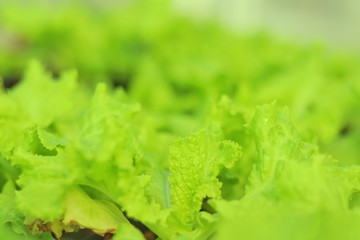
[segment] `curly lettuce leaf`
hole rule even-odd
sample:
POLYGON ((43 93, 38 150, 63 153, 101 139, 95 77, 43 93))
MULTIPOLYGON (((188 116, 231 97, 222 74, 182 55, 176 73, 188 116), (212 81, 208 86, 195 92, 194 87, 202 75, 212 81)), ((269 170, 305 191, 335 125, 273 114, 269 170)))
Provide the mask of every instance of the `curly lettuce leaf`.
POLYGON ((201 208, 201 204, 206 197, 216 199, 221 198, 221 182, 216 178, 223 167, 230 168, 241 156, 241 149, 239 145, 230 141, 221 141, 217 140, 216 135, 206 131, 202 131, 190 137, 180 139, 173 144, 170 149, 170 156, 169 160, 170 168, 170 173, 169 180, 171 187, 171 203, 178 221, 183 225, 185 229, 191 230, 197 213, 201 208))
MULTIPOLYGON (((150 178, 141 176, 143 168, 136 169, 133 165, 134 154, 139 155, 132 131, 131 116, 137 111, 138 106, 121 102, 126 99, 120 92, 112 95, 107 92, 104 85, 99 85, 92 102, 88 106, 76 101, 86 96, 86 92, 77 88, 72 74, 64 76, 56 82, 48 75, 38 63, 32 63, 27 74, 24 79, 15 89, 1 95, 5 99, 19 107, 9 116, 1 116, 5 123, 11 123, 12 119, 16 119, 15 129, 8 128, 9 135, 20 135, 15 143, 7 143, 6 138, 2 138, 5 148, 0 150, 6 159, 1 157, 1 167, 7 169, 4 181, 16 180, 17 189, 10 189, 8 194, 3 191, 4 197, 10 194, 13 198, 13 207, 14 213, 19 214, 22 220, 11 218, 7 212, 0 213, 14 228, 18 225, 25 226, 35 235, 44 236, 43 232, 51 232, 59 238, 63 232, 72 232, 84 228, 88 228, 101 235, 115 232, 117 227, 121 223, 129 224, 119 208, 118 198, 122 195, 121 181, 124 181, 123 191, 128 194, 130 180, 132 176, 135 185, 144 192, 144 188, 150 178), (81 191, 79 187, 94 187, 100 194, 90 195, 81 191), (121 172, 119 182, 112 180, 121 172), (58 88, 62 89, 56 94, 52 93, 58 88), (30 93, 34 93, 35 97, 30 100, 30 93), (143 177, 145 185, 140 182, 143 177), (128 181, 126 175, 130 176, 128 181)), ((131 206, 124 206, 130 210, 134 199, 138 199, 138 192, 134 191, 128 201, 131 206)), ((141 198, 146 199, 145 193, 141 198)))
POLYGON ((81 104, 81 95, 77 90, 78 86, 76 80, 76 72, 72 71, 64 72, 58 80, 53 80, 49 73, 46 72, 39 62, 33 61, 30 64, 28 69, 25 74, 23 79, 13 90, 9 92, 9 97, 15 101, 22 112, 29 117, 29 123, 34 122, 43 127, 47 126, 53 122, 58 118, 63 118, 68 116, 71 112, 76 111, 81 104))
POLYGON ((357 208, 349 209, 349 201, 353 193, 359 191, 360 175, 360 170, 359 166, 345 167, 339 167, 331 157, 321 154, 314 145, 304 142, 292 124, 287 109, 279 109, 274 103, 258 107, 253 119, 247 126, 254 140, 257 150, 257 160, 254 164, 250 176, 245 195, 242 199, 231 201, 212 201, 219 214, 219 229, 216 239, 223 239, 233 238, 237 236, 254 239, 287 239, 291 238, 298 239, 338 239, 344 237, 348 239, 356 238, 359 225, 360 213, 357 208))

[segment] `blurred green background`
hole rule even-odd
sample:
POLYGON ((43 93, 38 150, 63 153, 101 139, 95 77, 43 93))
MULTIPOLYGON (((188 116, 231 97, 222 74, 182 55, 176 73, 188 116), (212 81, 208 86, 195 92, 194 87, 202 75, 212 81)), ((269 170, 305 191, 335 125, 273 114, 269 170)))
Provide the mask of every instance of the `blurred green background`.
POLYGON ((31 59, 39 60, 56 80, 64 69, 77 69, 79 81, 91 91, 98 82, 105 82, 112 88, 123 88, 133 101, 140 103, 145 110, 153 114, 159 128, 175 136, 185 136, 199 129, 212 113, 215 104, 226 98, 248 119, 252 114, 256 105, 277 100, 279 105, 288 105, 297 127, 308 140, 320 145, 323 151, 333 154, 344 163, 355 163, 360 155, 357 145, 360 136, 359 123, 360 61, 358 39, 359 2, 353 1, 283 1, 279 0, 267 1, 204 0, 198 1, 181 0, 123 1, 1 1, 0 14, 0 75, 5 89, 13 87, 21 80, 24 70, 31 59))
POLYGON ((225 25, 239 32, 252 32, 260 30, 265 30, 289 40, 304 43, 324 43, 333 48, 345 50, 354 50, 358 52, 360 47, 360 29, 357 25, 360 21, 360 2, 356 0, 345 0, 343 1, 331 0, 243 0, 239 1, 235 0, 202 0, 198 1, 184 0, 174 0, 175 7, 185 14, 190 14, 196 17, 211 18, 215 17, 225 25))
MULTIPOLYGON (((1 0, 0 5, 0 74, 4 92, 10 91, 19 83, 30 60, 35 59, 40 61, 56 81, 64 70, 76 69, 82 89, 90 95, 98 82, 104 82, 112 89, 123 89, 131 101, 140 103, 149 129, 141 143, 148 155, 158 157, 165 169, 169 143, 176 137, 189 135, 215 122, 222 128, 225 138, 237 142, 244 147, 244 167, 254 155, 254 149, 242 138, 245 133, 243 125, 249 121, 257 105, 277 101, 280 106, 288 106, 296 127, 305 140, 319 146, 322 152, 331 154, 343 165, 358 164, 360 159, 360 35, 360 28, 356 25, 360 20, 360 2, 353 0, 344 1, 326 0, 296 0, 292 1, 278 0, 231 0, 115 1, 31 1, 19 0, 9 1, 1 0)), ((7 166, 3 157, 0 170, 5 172, 7 166)), ((6 176, 0 174, 0 185, 4 184, 6 176)), ((6 112, 0 111, 6 117, 6 112)))

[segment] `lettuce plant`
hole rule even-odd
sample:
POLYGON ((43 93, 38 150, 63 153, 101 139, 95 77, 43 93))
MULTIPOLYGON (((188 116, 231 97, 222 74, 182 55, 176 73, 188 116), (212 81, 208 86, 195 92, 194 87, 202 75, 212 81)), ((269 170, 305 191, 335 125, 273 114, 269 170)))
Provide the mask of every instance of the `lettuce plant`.
POLYGON ((98 236, 102 239, 306 239, 357 239, 360 217, 359 117, 360 95, 358 57, 330 52, 324 49, 285 43, 263 34, 252 36, 241 36, 228 32, 212 22, 198 23, 179 16, 169 10, 169 4, 152 6, 149 13, 149 4, 136 1, 132 4, 97 11, 87 6, 60 5, 57 11, 49 12, 46 4, 28 6, 33 12, 21 5, 9 4, 0 9, 0 18, 6 26, 7 38, 0 42, 0 64, 4 78, 0 93, 0 236, 5 239, 83 239, 98 236), (15 72, 23 76, 10 85, 9 78, 15 72), (29 57, 40 59, 29 63, 26 72, 22 72, 29 57), (13 46, 15 39, 23 39, 23 45, 13 46), (147 17, 148 21, 138 21, 138 15, 147 17), (7 60, 16 57, 16 61, 7 60))
POLYGON ((344 234, 350 238, 356 238, 359 214, 356 202, 349 202, 354 193, 359 190, 360 170, 359 166, 340 166, 331 156, 319 153, 318 147, 303 140, 292 124, 287 109, 279 108, 275 102, 257 107, 254 116, 239 129, 232 128, 245 121, 241 113, 231 108, 229 99, 223 101, 198 132, 186 137, 161 139, 161 131, 154 132, 153 116, 147 114, 139 104, 132 102, 122 90, 109 91, 104 84, 98 84, 92 96, 77 83, 75 72, 66 72, 55 82, 38 63, 32 62, 22 82, 12 90, 1 92, 1 122, 1 158, 2 174, 5 181, 0 198, 2 207, 0 214, 3 223, 10 224, 12 230, 18 234, 41 239, 61 238, 62 234, 88 229, 101 236, 114 235, 114 239, 123 239, 128 235, 140 240, 144 236, 132 225, 129 219, 137 219, 161 239, 206 239, 210 238, 225 239, 239 236, 256 239, 287 239, 295 234, 298 239, 314 239, 318 237, 337 239, 344 234), (170 150, 164 160, 149 146, 158 139, 158 143, 170 150), (236 134, 242 141, 229 139, 236 134), (229 123, 230 117, 235 117, 234 126, 229 123), (238 192, 243 189, 240 198, 238 192))

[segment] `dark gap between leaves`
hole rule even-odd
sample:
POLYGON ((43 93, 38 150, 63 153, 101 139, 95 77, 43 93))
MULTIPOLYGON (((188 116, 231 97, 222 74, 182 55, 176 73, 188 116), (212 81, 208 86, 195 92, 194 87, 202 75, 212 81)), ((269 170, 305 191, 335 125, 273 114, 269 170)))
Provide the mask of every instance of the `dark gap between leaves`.
POLYGON ((129 86, 130 82, 133 77, 133 74, 130 72, 125 72, 121 73, 113 73, 109 74, 109 78, 114 89, 121 87, 122 88, 127 92, 129 90, 129 86))
POLYGON ((340 129, 339 134, 340 137, 344 137, 348 135, 353 131, 353 127, 349 124, 346 124, 340 129))
POLYGON ((21 74, 17 73, 11 73, 13 74, 9 74, 3 78, 3 88, 7 90, 14 88, 15 86, 21 82, 22 76, 21 74))
MULTIPOLYGON (((64 233, 62 237, 58 240, 107 240, 111 239, 112 235, 110 238, 105 238, 105 237, 109 237, 109 235, 106 235, 103 237, 96 234, 90 230, 88 229, 82 229, 78 231, 71 233, 64 233)), ((55 239, 54 235, 53 236, 55 239)))
POLYGON ((59 79, 61 75, 61 71, 54 66, 49 64, 48 64, 46 68, 46 71, 51 74, 52 79, 56 81, 57 80, 59 79))
MULTIPOLYGON (((89 229, 82 229, 76 232, 70 233, 68 233, 64 232, 62 236, 59 240, 110 240, 112 239, 114 235, 110 233, 105 234, 105 236, 103 237, 93 232, 89 229)), ((131 218, 130 218, 125 214, 130 223, 142 232, 146 240, 155 240, 158 236, 154 233, 142 223, 131 218)), ((52 234, 55 240, 57 238, 52 234)))
POLYGON ((145 225, 138 221, 127 216, 128 215, 124 212, 125 217, 129 220, 130 223, 143 233, 144 236, 146 240, 153 240, 157 239, 158 236, 147 227, 145 225))
POLYGON ((216 212, 215 209, 210 206, 208 202, 211 198, 207 197, 205 197, 202 202, 202 203, 200 211, 204 211, 210 213, 210 214, 214 214, 216 212))

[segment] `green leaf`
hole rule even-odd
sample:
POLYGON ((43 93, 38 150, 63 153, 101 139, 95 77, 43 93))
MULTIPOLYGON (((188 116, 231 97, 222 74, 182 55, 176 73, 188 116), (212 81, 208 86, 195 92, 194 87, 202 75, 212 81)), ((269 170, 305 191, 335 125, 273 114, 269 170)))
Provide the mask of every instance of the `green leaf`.
POLYGON ((240 202, 217 202, 216 207, 219 212, 220 217, 219 226, 219 230, 214 239, 233 239, 240 236, 245 239, 264 240, 279 240, 294 239, 298 240, 309 239, 327 239, 331 240, 344 239, 356 239, 358 236, 358 232, 360 216, 360 212, 348 211, 325 211, 321 209, 316 209, 309 211, 287 206, 275 205, 270 205, 266 203, 258 204, 247 204, 245 205, 240 202))
POLYGON ((73 180, 72 174, 66 166, 65 158, 61 155, 53 156, 48 156, 34 155, 27 153, 22 153, 18 152, 14 158, 15 163, 22 168, 22 172, 17 182, 20 188, 16 195, 17 206, 26 217, 43 219, 45 221, 51 221, 61 218, 64 211, 64 199, 66 192, 73 180))
POLYGON ((193 136, 177 140, 170 148, 170 157, 169 161, 170 167, 170 175, 169 179, 170 185, 172 207, 178 220, 186 229, 191 230, 197 213, 200 210, 203 199, 207 197, 220 199, 221 195, 220 189, 222 183, 216 178, 223 167, 230 167, 241 157, 241 149, 236 143, 229 141, 219 141, 214 134, 205 131, 201 131, 193 136))
POLYGON ((220 217, 217 239, 226 239, 238 236, 254 239, 287 239, 291 238, 298 239, 338 239, 344 237, 349 239, 356 238, 356 231, 360 217, 360 211, 349 209, 349 201, 354 191, 359 191, 360 175, 360 170, 359 166, 345 167, 337 166, 336 161, 325 155, 319 153, 316 147, 303 141, 293 126, 286 109, 278 108, 275 103, 266 105, 259 106, 252 120, 247 126, 253 137, 257 148, 257 162, 254 163, 245 195, 242 199, 230 202, 222 200, 212 202, 220 217))
POLYGON ((257 153, 258 161, 254 164, 253 169, 250 175, 246 193, 248 196, 262 194, 267 195, 275 200, 279 198, 284 200, 295 201, 299 204, 321 206, 325 208, 346 208, 348 203, 343 200, 346 198, 335 185, 331 185, 331 180, 334 176, 329 175, 331 169, 337 168, 336 163, 330 156, 324 155, 319 153, 317 147, 303 141, 293 126, 289 117, 287 109, 281 109, 277 108, 275 103, 258 107, 255 115, 248 127, 252 134, 257 148, 257 153))
POLYGON ((43 127, 49 126, 54 120, 59 119, 67 120, 69 114, 72 115, 83 105, 84 92, 80 91, 77 91, 78 86, 76 82, 76 72, 72 71, 64 72, 60 78, 57 81, 53 80, 49 73, 45 72, 44 68, 37 61, 32 61, 24 76, 24 79, 12 90, 8 94, 11 99, 16 102, 19 116, 28 116, 27 120, 31 123, 35 123, 43 127))
POLYGON ((66 192, 65 203, 65 211, 64 216, 62 222, 65 226, 77 226, 80 228, 85 228, 90 229, 94 232, 100 235, 104 235, 107 233, 115 233, 119 225, 124 224, 130 224, 127 220, 123 215, 119 209, 110 202, 105 200, 96 200, 92 199, 87 195, 79 188, 73 188, 66 192))
POLYGON ((18 233, 25 233, 23 225, 24 215, 17 209, 15 201, 15 187, 13 183, 14 182, 8 181, 3 188, 1 193, 0 196, 0 204, 2 207, 0 211, 0 216, 1 226, 5 226, 5 222, 6 223, 10 224, 14 231, 18 233))
POLYGON ((113 238, 115 240, 145 240, 145 239, 142 233, 132 225, 130 224, 121 224, 120 226, 119 224, 118 230, 117 232, 113 238))

